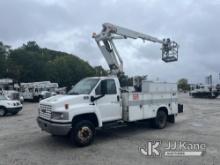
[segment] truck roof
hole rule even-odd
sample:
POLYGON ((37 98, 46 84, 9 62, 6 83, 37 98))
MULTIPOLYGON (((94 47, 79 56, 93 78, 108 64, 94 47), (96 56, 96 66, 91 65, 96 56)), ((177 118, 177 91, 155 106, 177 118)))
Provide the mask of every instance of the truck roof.
POLYGON ((110 78, 117 79, 117 76, 111 75, 109 76, 103 76, 97 77, 99 76, 93 77, 85 77, 87 78, 94 79, 92 78, 96 79, 94 78, 98 79, 96 78, 101 79, 103 79, 101 80, 110 78))

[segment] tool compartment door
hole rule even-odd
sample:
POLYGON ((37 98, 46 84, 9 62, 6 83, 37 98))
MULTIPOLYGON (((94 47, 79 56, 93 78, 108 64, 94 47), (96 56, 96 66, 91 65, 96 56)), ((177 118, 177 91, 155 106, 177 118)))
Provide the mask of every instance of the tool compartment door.
POLYGON ((143 96, 141 95, 143 94, 136 92, 138 93, 131 93, 129 94, 128 109, 128 121, 131 121, 142 120, 144 116, 143 115, 144 110, 143 112, 142 100, 141 102, 143 96))

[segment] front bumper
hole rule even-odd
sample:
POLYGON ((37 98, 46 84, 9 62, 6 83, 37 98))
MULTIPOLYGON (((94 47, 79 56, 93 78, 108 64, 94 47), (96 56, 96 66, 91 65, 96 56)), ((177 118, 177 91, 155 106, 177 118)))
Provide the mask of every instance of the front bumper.
POLYGON ((12 108, 7 108, 7 112, 10 113, 16 113, 22 110, 22 107, 14 107, 12 108))
POLYGON ((48 121, 39 117, 37 118, 37 122, 40 128, 44 131, 45 131, 54 135, 67 135, 70 131, 72 127, 72 124, 70 123, 60 123, 48 121))

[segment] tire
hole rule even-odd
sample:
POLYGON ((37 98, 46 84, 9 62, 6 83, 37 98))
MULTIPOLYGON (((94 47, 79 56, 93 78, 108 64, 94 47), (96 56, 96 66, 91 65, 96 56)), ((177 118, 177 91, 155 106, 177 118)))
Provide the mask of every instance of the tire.
POLYGON ((95 128, 93 123, 87 120, 82 120, 75 123, 74 124, 70 134, 70 138, 72 143, 75 144, 80 147, 88 146, 89 145, 93 142, 95 133, 95 128))
POLYGON ((52 135, 50 136, 54 138, 57 137, 59 136, 54 134, 49 134, 52 135))
POLYGON ((33 102, 38 102, 39 98, 35 96, 33 99, 33 102))
POLYGON ((7 110, 3 107, 0 107, 0 117, 2 117, 6 115, 7 114, 7 110))
POLYGON ((33 100, 35 102, 41 102, 39 101, 43 98, 40 96, 35 96, 33 100))
POLYGON ((166 127, 167 121, 167 113, 165 111, 161 110, 160 109, 157 113, 157 115, 155 119, 154 120, 154 126, 158 129, 162 129, 166 127))

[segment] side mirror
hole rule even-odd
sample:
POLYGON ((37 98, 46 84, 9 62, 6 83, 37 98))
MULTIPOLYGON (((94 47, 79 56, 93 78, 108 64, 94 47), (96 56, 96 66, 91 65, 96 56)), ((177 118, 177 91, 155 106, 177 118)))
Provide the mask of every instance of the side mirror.
POLYGON ((106 82, 105 80, 101 82, 101 95, 105 95, 107 92, 107 80, 106 82))
POLYGON ((90 98, 91 102, 94 102, 96 100, 94 96, 91 96, 90 98))

